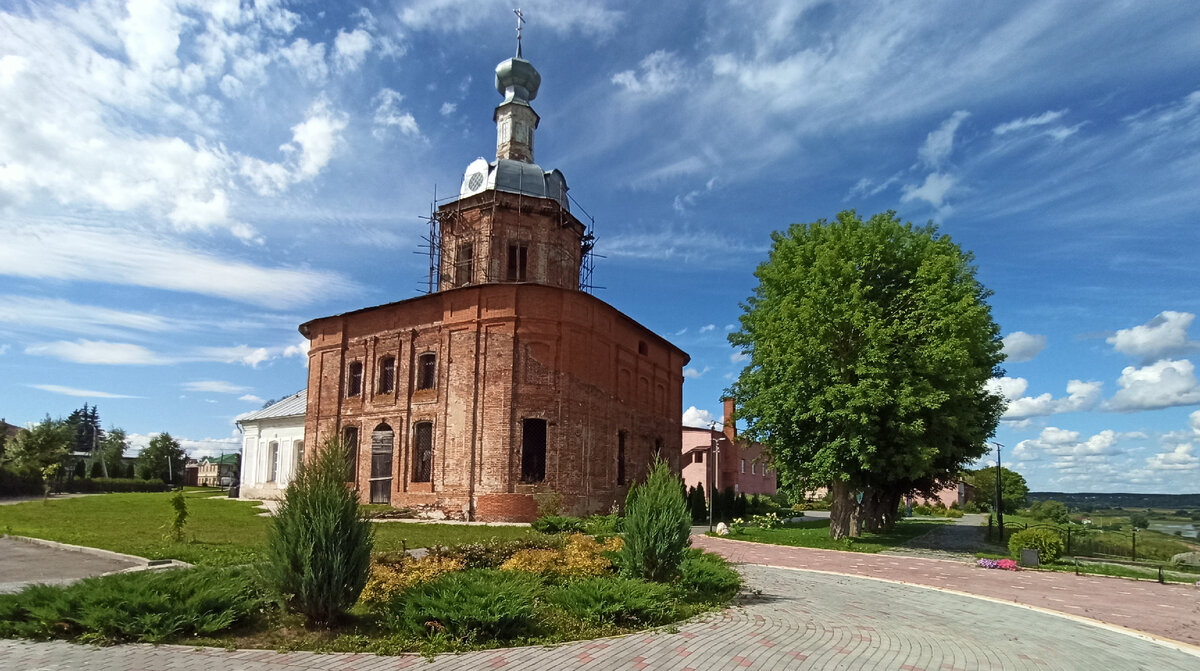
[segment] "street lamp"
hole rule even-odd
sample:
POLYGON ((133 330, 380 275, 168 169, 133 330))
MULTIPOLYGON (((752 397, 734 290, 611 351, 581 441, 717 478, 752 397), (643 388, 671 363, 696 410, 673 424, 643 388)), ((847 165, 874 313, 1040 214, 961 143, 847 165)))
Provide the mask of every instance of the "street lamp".
POLYGON ((999 531, 999 538, 1004 541, 1003 503, 1002 498, 1001 473, 1001 452, 1002 444, 993 441, 993 444, 996 449, 996 489, 995 494, 997 523, 999 531))
POLYGON ((718 468, 719 448, 720 443, 716 429, 716 421, 710 421, 710 433, 712 449, 710 450, 709 469, 706 469, 710 472, 708 494, 709 500, 708 505, 710 533, 714 528, 714 519, 713 515, 716 499, 716 491, 719 474, 718 468))

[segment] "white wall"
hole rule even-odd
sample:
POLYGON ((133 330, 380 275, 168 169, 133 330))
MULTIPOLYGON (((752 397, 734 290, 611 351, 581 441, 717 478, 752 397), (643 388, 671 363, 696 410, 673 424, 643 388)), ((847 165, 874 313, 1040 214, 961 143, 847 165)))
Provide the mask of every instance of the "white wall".
POLYGON ((243 451, 239 498, 278 498, 295 472, 300 455, 295 448, 303 446, 304 434, 304 416, 243 421, 241 425, 243 430, 243 451), (276 478, 270 481, 269 447, 272 441, 278 444, 276 478))

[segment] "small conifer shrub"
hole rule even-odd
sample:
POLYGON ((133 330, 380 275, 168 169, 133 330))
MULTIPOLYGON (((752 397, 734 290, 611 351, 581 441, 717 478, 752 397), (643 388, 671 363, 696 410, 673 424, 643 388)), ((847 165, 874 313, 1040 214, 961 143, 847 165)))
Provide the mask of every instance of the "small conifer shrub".
POLYGON ((631 487, 626 502, 626 517, 624 525, 625 544, 620 554, 622 570, 627 576, 663 582, 669 581, 676 576, 688 545, 691 528, 691 513, 683 495, 680 479, 663 460, 657 459, 652 465, 645 483, 631 487))
POLYGON ((373 543, 373 530, 369 520, 359 509, 356 491, 347 488, 345 481, 346 453, 339 440, 333 438, 326 440, 314 456, 305 462, 289 484, 285 497, 271 523, 267 547, 268 562, 264 569, 264 578, 291 611, 303 614, 310 626, 330 626, 336 623, 357 600, 367 580, 373 543))

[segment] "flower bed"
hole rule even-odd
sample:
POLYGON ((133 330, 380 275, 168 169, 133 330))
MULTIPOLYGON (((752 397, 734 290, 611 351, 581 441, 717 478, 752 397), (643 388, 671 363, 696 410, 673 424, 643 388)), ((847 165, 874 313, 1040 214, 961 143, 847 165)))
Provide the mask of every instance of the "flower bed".
POLYGON ((1015 571, 1019 570, 1017 562, 1011 559, 1004 559, 996 560, 984 558, 978 560, 977 563, 982 568, 1007 570, 1011 571, 1015 571))

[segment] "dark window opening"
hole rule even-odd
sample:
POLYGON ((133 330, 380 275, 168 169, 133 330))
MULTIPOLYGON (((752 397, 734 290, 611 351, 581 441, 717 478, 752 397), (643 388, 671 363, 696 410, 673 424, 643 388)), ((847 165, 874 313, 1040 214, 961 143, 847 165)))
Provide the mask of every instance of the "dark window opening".
POLYGON ((432 353, 421 354, 418 360, 418 371, 417 390, 434 389, 436 380, 436 355, 432 353))
POLYGON ((431 422, 421 422, 415 425, 414 440, 413 473, 412 482, 422 483, 431 482, 433 454, 433 427, 431 422))
POLYGON ((545 480, 545 472, 547 433, 547 423, 545 419, 527 418, 523 422, 522 453, 522 468, 521 481, 525 483, 541 482, 545 480))
POLYGON ((363 364, 358 361, 349 363, 347 381, 347 397, 355 397, 360 395, 362 391, 363 364))
POLYGON ((526 281, 526 272, 528 247, 524 245, 510 244, 508 248, 507 267, 506 280, 511 281, 522 282, 526 281))
POLYGON ((626 480, 625 462, 626 450, 626 433, 622 430, 618 435, 617 473, 617 485, 624 485, 626 480))
POLYGON ((345 452, 346 456, 346 482, 355 482, 357 479, 357 454, 359 438, 358 427, 346 427, 343 431, 343 443, 342 448, 345 452))
POLYGON ((641 355, 648 355, 648 347, 646 341, 638 341, 638 353, 641 355))
POLYGON ((388 356, 381 359, 379 369, 378 394, 384 394, 393 392, 395 384, 395 357, 388 356))
POLYGON ((703 463, 703 453, 699 452, 696 452, 694 458, 694 463, 703 463))
POLYGON ((461 243, 456 250, 455 273, 455 286, 462 286, 472 283, 474 271, 473 262, 473 243, 461 243))

